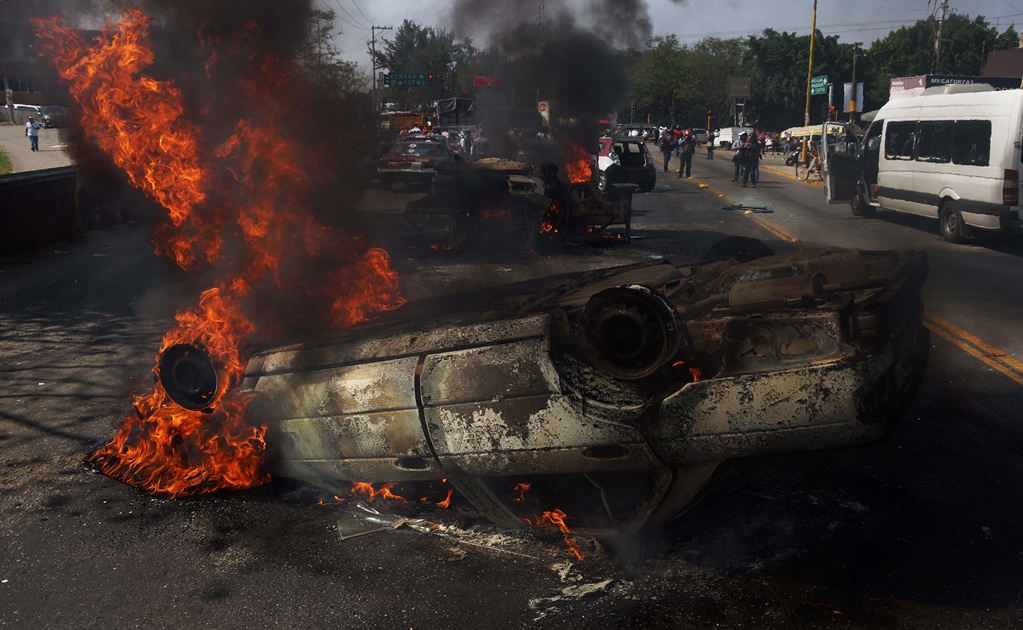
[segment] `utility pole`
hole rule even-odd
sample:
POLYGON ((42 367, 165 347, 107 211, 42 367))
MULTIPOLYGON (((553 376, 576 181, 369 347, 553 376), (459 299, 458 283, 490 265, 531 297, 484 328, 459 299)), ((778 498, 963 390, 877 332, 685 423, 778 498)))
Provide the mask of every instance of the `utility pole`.
MULTIPOLYGON (((809 58, 806 87, 806 96, 804 118, 804 126, 809 126, 811 94, 811 86, 813 70, 813 52, 815 39, 817 8, 817 0, 814 0, 810 45, 809 58)), ((800 158, 802 163, 806 164, 807 144, 807 140, 805 136, 802 142, 800 158)))
MULTIPOLYGON (((379 110, 379 104, 377 96, 377 79, 375 51, 375 30, 392 30, 392 27, 376 26, 371 26, 371 43, 372 83, 372 98, 373 102, 372 107, 372 111, 375 112, 379 110)), ((377 120, 373 122, 376 124, 377 120)))
POLYGON ((856 97, 857 93, 856 84, 856 66, 858 54, 858 49, 861 44, 860 42, 855 42, 854 45, 852 69, 852 78, 850 100, 849 123, 853 122, 856 109, 856 97))
POLYGON ((817 4, 817 0, 814 0, 813 9, 813 15, 811 33, 809 58, 809 62, 806 85, 806 95, 804 119, 804 126, 809 126, 809 118, 811 95, 811 83, 813 70, 813 54, 816 26, 817 4))
POLYGON ((948 0, 942 0, 940 7, 940 11, 938 24, 935 37, 933 64, 931 74, 937 74, 940 70, 940 66, 941 46, 943 34, 943 29, 946 17, 948 6, 948 0))

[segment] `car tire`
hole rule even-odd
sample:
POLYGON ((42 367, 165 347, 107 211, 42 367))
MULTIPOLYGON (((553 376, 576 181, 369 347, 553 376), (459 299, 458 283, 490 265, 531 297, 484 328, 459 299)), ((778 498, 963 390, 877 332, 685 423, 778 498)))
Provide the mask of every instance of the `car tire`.
POLYGON ((963 222, 962 217, 955 202, 951 200, 947 200, 941 206, 939 213, 939 230, 941 235, 947 242, 956 244, 963 243, 965 239, 963 232, 963 222))
POLYGON ((852 215, 862 217, 870 217, 876 215, 876 208, 870 204, 864 196, 862 189, 858 184, 851 200, 852 215))

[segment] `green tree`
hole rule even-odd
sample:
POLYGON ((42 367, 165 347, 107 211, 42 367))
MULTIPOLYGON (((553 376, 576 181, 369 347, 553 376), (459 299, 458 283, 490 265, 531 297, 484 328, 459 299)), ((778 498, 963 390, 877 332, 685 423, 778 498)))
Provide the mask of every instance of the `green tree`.
MULTIPOLYGON (((439 98, 464 94, 466 89, 466 69, 470 64, 475 52, 470 40, 456 42, 452 33, 430 27, 424 27, 406 19, 396 31, 392 39, 384 39, 381 48, 375 52, 376 65, 388 72, 419 72, 432 73, 435 78, 432 86, 425 88, 386 88, 386 98, 397 103, 403 109, 428 110, 431 102, 439 98)), ((467 78, 471 87, 471 75, 467 78)))
POLYGON ((307 36, 303 46, 297 52, 297 60, 299 65, 309 77, 313 83, 322 93, 343 96, 351 96, 364 90, 368 82, 355 63, 344 61, 340 58, 340 52, 334 42, 336 34, 334 24, 336 16, 334 11, 312 10, 310 16, 307 36))

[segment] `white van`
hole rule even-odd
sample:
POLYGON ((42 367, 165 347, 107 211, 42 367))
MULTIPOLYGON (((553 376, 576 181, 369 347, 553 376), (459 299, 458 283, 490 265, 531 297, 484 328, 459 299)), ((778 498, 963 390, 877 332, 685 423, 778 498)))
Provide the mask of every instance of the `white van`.
POLYGON ((928 88, 922 95, 891 100, 880 109, 860 142, 843 123, 828 122, 823 125, 823 137, 828 138, 823 165, 828 203, 851 202, 854 215, 869 215, 879 208, 938 218, 940 234, 949 242, 958 243, 983 231, 1010 231, 1023 227, 1019 213, 1021 153, 1023 138, 1023 89, 995 91, 988 85, 957 85, 928 88))

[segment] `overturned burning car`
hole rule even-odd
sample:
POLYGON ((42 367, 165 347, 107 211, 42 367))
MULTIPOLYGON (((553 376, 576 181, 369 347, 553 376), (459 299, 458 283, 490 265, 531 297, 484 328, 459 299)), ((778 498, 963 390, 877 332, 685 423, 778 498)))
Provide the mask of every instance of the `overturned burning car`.
MULTIPOLYGON (((732 256, 685 265, 657 262, 568 274, 408 304, 385 321, 359 327, 323 342, 265 350, 250 358, 239 389, 254 395, 249 415, 270 425, 271 460, 277 472, 341 494, 351 481, 447 480, 482 513, 498 524, 520 528, 534 510, 513 490, 528 481, 535 495, 571 511, 577 528, 598 534, 629 534, 646 524, 670 521, 692 502, 721 461, 744 456, 858 445, 882 438, 912 399, 928 360, 929 336, 922 324, 921 288, 928 270, 925 254, 816 249, 739 261, 732 256)), ((187 360, 185 371, 169 365, 160 371, 170 394, 180 397, 199 390, 193 382, 174 384, 175 374, 196 375, 187 360)))

